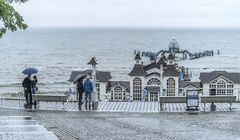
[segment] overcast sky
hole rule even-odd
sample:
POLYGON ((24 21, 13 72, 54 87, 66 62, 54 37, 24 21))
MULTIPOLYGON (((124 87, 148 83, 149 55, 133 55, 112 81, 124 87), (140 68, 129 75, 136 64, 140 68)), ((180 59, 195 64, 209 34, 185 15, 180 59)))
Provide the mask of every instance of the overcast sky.
POLYGON ((137 27, 141 26, 146 27, 150 26, 151 27, 240 27, 240 0, 30 0, 26 3, 22 4, 14 4, 14 6, 23 16, 30 27, 77 27, 88 26, 92 27, 103 26, 108 26, 113 27, 120 26, 137 27))

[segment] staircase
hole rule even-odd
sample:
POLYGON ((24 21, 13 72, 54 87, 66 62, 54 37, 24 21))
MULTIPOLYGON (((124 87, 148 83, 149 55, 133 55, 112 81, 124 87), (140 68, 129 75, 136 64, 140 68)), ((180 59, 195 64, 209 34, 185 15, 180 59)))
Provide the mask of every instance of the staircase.
POLYGON ((39 123, 35 120, 32 120, 31 117, 27 116, 0 116, 0 140, 58 140, 58 138, 53 134, 55 133, 48 131, 43 125, 37 124, 39 123))

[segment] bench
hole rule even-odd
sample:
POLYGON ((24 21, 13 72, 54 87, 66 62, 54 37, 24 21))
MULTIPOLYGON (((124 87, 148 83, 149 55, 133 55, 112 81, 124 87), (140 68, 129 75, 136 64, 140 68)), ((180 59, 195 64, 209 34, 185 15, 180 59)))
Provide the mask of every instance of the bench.
POLYGON ((223 96, 215 95, 212 95, 208 96, 201 96, 201 102, 205 103, 204 104, 204 111, 205 109, 205 104, 208 103, 230 103, 230 109, 232 109, 232 103, 235 102, 236 102, 236 96, 223 96))
POLYGON ((230 102, 228 103, 233 102, 237 101, 236 100, 236 96, 217 96, 213 95, 211 96, 201 96, 201 102, 208 103, 213 103, 211 102, 218 103, 225 103, 228 102, 226 103, 230 102))
POLYGON ((158 98, 161 100, 159 100, 160 102, 160 107, 161 111, 163 111, 163 107, 164 103, 186 103, 186 97, 182 96, 181 97, 173 96, 163 96, 158 98))
POLYGON ((68 102, 67 101, 68 96, 64 94, 33 94, 32 96, 32 100, 37 102, 38 104, 40 101, 53 102, 62 102, 63 107, 64 109, 64 102, 68 102))

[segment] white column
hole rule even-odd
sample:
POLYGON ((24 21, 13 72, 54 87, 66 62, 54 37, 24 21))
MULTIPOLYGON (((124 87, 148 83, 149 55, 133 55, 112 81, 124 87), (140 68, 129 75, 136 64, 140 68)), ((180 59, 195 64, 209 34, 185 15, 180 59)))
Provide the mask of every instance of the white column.
POLYGON ((93 97, 92 96, 93 100, 94 101, 98 101, 96 87, 96 66, 93 65, 93 95, 92 93, 93 97))

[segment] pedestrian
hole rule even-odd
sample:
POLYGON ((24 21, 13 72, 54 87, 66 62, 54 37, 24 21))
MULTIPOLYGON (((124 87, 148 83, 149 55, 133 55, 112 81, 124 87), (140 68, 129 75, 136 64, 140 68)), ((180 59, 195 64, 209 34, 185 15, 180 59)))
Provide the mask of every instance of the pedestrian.
MULTIPOLYGON (((35 94, 38 90, 37 84, 38 80, 36 75, 33 76, 32 85, 32 94, 35 94)), ((36 109, 36 104, 37 104, 35 100, 34 102, 34 106, 36 109)))
POLYGON ((75 99, 76 93, 73 88, 69 88, 69 90, 67 94, 68 96, 68 101, 74 101, 75 99))
POLYGON ((210 108, 211 111, 216 111, 216 106, 212 101, 210 108))
POLYGON ((32 84, 31 75, 29 75, 23 80, 22 85, 24 89, 24 93, 26 100, 26 105, 27 107, 31 107, 32 105, 32 84))
POLYGON ((142 91, 142 101, 145 101, 145 97, 146 98, 148 94, 147 87, 145 87, 142 91))
POLYGON ((76 90, 77 88, 78 98, 79 110, 81 110, 81 105, 83 104, 82 99, 84 91, 83 83, 84 77, 81 77, 77 82, 76 87, 77 85, 76 90))
POLYGON ((91 95, 93 91, 93 85, 91 79, 90 81, 90 76, 88 75, 84 83, 84 87, 83 85, 84 89, 85 95, 85 108, 86 110, 90 109, 88 110, 91 110, 91 95), (90 108, 87 109, 87 108, 88 106, 90 108))

